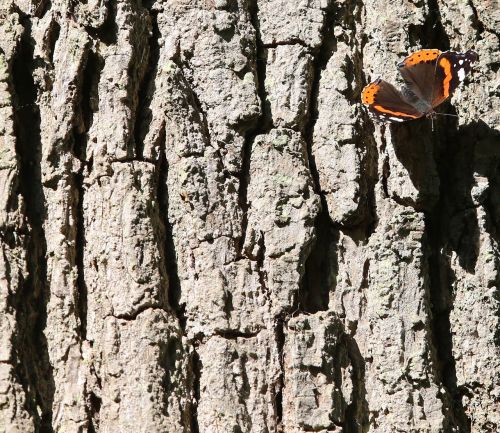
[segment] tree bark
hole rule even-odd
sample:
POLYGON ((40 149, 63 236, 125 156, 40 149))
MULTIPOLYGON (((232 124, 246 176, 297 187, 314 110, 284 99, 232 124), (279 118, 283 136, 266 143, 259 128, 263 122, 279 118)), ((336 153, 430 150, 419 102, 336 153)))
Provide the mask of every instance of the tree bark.
POLYGON ((0 16, 0 432, 294 433, 305 432, 440 432, 491 433, 500 430, 500 341, 499 312, 500 258, 499 9, 496 1, 284 0, 2 0, 0 16), (395 125, 374 123, 360 105, 362 86, 379 75, 396 84, 396 62, 418 47, 478 51, 480 59, 464 86, 440 110, 458 117, 437 117, 395 125))

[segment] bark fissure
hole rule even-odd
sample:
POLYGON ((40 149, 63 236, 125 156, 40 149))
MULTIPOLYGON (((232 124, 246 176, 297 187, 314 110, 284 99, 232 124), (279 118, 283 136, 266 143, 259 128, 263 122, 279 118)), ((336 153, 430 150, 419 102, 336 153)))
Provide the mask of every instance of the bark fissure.
POLYGON ((271 48, 277 48, 278 46, 295 45, 300 45, 304 47, 305 48, 309 48, 309 47, 306 42, 300 39, 296 38, 291 38, 291 39, 284 41, 279 41, 271 43, 262 44, 262 48, 268 49, 271 48))
POLYGON ((89 420, 88 433, 99 433, 100 414, 102 403, 102 382, 101 378, 96 370, 96 364, 92 363, 90 367, 90 373, 97 389, 86 389, 86 408, 89 420))
POLYGON ((117 13, 117 4, 118 0, 110 0, 103 3, 103 6, 106 10, 105 14, 106 14, 104 21, 99 28, 86 27, 86 30, 90 36, 96 40, 98 40, 104 44, 109 46, 117 44, 118 38, 118 26, 116 21, 117 13))
POLYGON ((216 330, 214 334, 228 340, 236 340, 239 338, 254 338, 260 334, 261 330, 260 330, 253 332, 243 332, 235 330, 216 330))
POLYGON ((198 407, 200 400, 200 383, 202 371, 202 367, 200 358, 196 350, 196 347, 193 346, 193 351, 191 355, 189 371, 191 375, 190 381, 191 385, 192 395, 191 402, 188 408, 187 412, 189 415, 189 426, 186 426, 186 428, 190 428, 189 433, 200 433, 200 430, 198 420, 198 407))
POLYGON ((389 158, 387 154, 387 144, 385 138, 385 127, 381 127, 381 144, 379 154, 379 158, 381 155, 383 159, 382 163, 381 174, 380 184, 381 183, 384 198, 391 198, 389 193, 388 184, 388 180, 390 176, 390 169, 389 158))
POLYGON ((480 37, 481 33, 485 31, 489 32, 493 34, 498 38, 500 43, 500 31, 493 28, 487 27, 485 26, 483 22, 480 18, 476 7, 474 4, 473 0, 468 0, 468 4, 471 8, 473 12, 473 25, 476 29, 477 34, 478 38, 480 37))
POLYGON ((77 158, 82 161, 86 161, 88 133, 93 123, 94 112, 98 110, 98 85, 101 73, 104 63, 97 53, 89 49, 87 56, 84 69, 83 69, 81 89, 79 101, 76 105, 79 109, 79 114, 81 122, 80 129, 75 135, 75 146, 73 152, 77 158))
POLYGON ((81 169, 75 177, 75 188, 77 193, 76 216, 75 214, 76 224, 75 249, 75 261, 77 269, 77 288, 78 288, 76 304, 80 323, 80 335, 82 339, 86 340, 87 332, 88 292, 85 277, 85 272, 84 257, 86 240, 85 235, 85 222, 83 209, 84 193, 85 193, 84 184, 83 165, 81 169))
POLYGON ((47 271, 45 234, 43 225, 45 216, 44 197, 41 176, 41 141, 40 114, 37 102, 37 87, 33 77, 33 69, 35 64, 34 51, 34 43, 31 32, 32 24, 29 18, 20 13, 24 30, 19 48, 13 65, 12 76, 13 91, 18 108, 15 113, 14 126, 16 133, 16 150, 19 160, 19 188, 25 204, 25 214, 29 227, 27 264, 29 277, 23 281, 19 296, 17 315, 19 330, 17 346, 20 362, 19 371, 27 397, 32 400, 28 403, 40 430, 48 433, 52 433, 52 404, 54 393, 53 377, 47 349, 47 343, 43 333, 47 317, 47 271), (41 408, 40 413, 35 407, 41 408))
POLYGON ((332 2, 327 10, 322 32, 322 43, 318 51, 314 56, 312 82, 308 111, 308 119, 304 131, 309 168, 313 182, 314 190, 320 198, 321 208, 315 222, 316 239, 309 255, 305 260, 305 270, 299 290, 297 309, 311 313, 328 310, 330 289, 333 289, 331 275, 335 272, 336 264, 336 258, 324 253, 325 249, 330 252, 336 236, 333 227, 325 195, 320 184, 320 178, 312 150, 315 124, 318 118, 318 99, 320 87, 321 73, 325 68, 335 48, 336 40, 334 36, 327 33, 332 30, 336 15, 336 9, 332 2))
POLYGON ((88 291, 85 279, 85 271, 84 258, 86 241, 85 232, 85 221, 83 208, 85 189, 84 182, 86 169, 91 170, 91 161, 87 161, 87 150, 88 132, 93 122, 93 115, 97 108, 94 100, 97 96, 97 89, 102 65, 97 54, 89 49, 83 70, 79 98, 79 103, 75 105, 79 108, 79 128, 74 128, 74 142, 73 153, 80 161, 81 165, 79 170, 73 177, 73 186, 76 192, 75 224, 76 228, 75 241, 75 264, 77 268, 77 298, 75 302, 80 325, 80 337, 85 340, 87 333, 88 291))
POLYGON ((39 0, 39 2, 36 7, 34 11, 34 15, 38 18, 43 18, 46 13, 50 9, 52 5, 50 0, 39 0))
POLYGON ((102 403, 102 399, 98 395, 93 392, 90 392, 87 397, 87 407, 89 415, 88 433, 99 433, 99 415, 101 408, 102 403))
POLYGON ((61 27, 57 21, 53 19, 49 28, 47 39, 47 53, 50 63, 53 63, 53 59, 55 48, 56 43, 59 38, 61 27))
POLYGON ((154 88, 154 81, 157 74, 160 50, 159 40, 161 36, 158 25, 158 12, 150 9, 148 11, 151 19, 152 33, 148 40, 149 49, 148 62, 144 75, 138 87, 138 101, 135 119, 134 129, 135 151, 136 158, 143 160, 144 143, 144 139, 150 127, 151 117, 151 111, 150 106, 152 99, 151 93, 154 88))
POLYGON ((437 48, 443 51, 450 50, 450 40, 443 26, 441 18, 441 12, 439 7, 438 0, 428 0, 427 3, 428 6, 426 18, 420 35, 420 41, 423 47, 437 48))
POLYGON ((365 375, 365 361, 355 340, 355 339, 344 333, 342 338, 346 348, 353 370, 351 375, 351 379, 353 386, 351 403, 346 407, 344 427, 346 433, 360 433, 368 431, 368 404, 366 400, 365 375))
POLYGON ((271 302, 271 298, 269 289, 266 282, 267 280, 267 273, 264 267, 264 262, 266 258, 265 235, 261 230, 261 235, 259 241, 259 247, 257 257, 257 269, 259 278, 259 282, 261 287, 267 298, 268 302, 271 302))
POLYGON ((275 431, 279 432, 283 431, 283 392, 285 384, 284 348, 285 344, 285 320, 279 316, 274 323, 274 332, 276 343, 277 352, 279 357, 279 365, 280 367, 278 376, 273 384, 273 402, 275 413, 275 431))
POLYGON ((185 307, 180 304, 181 286, 177 263, 177 257, 173 233, 173 225, 169 218, 168 207, 168 163, 165 152, 166 140, 166 136, 165 125, 163 124, 160 131, 158 140, 160 144, 160 149, 158 167, 158 185, 157 196, 160 218, 164 225, 165 229, 165 239, 162 253, 163 253, 167 277, 168 275, 168 304, 177 317, 182 330, 185 330, 187 319, 184 311, 185 307))

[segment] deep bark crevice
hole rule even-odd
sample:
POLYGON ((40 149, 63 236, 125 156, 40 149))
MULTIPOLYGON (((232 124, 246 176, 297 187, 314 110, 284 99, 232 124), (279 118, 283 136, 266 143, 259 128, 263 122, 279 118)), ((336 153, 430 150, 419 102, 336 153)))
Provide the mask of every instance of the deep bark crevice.
POLYGON ((77 268, 77 277, 76 281, 77 287, 76 309, 80 323, 80 337, 85 340, 87 333, 87 304, 88 292, 85 279, 85 271, 84 258, 86 241, 85 234, 85 224, 83 207, 85 190, 85 168, 91 169, 91 162, 86 162, 88 132, 93 123, 93 116, 98 107, 96 101, 98 93, 98 84, 103 64, 102 60, 94 51, 88 50, 80 81, 81 87, 78 96, 78 101, 75 105, 77 109, 77 124, 73 130, 74 140, 72 152, 81 162, 80 169, 73 176, 72 185, 76 193, 75 218, 76 233, 75 238, 75 264, 77 268))
POLYGON ((88 397, 88 405, 90 414, 90 418, 88 428, 88 433, 97 433, 99 430, 99 424, 96 415, 99 414, 101 408, 102 402, 101 398, 96 395, 95 393, 91 392, 88 397))
POLYGON ((365 361, 355 340, 355 339, 344 333, 342 339, 347 351, 349 360, 353 368, 351 378, 353 386, 351 403, 346 407, 344 428, 346 433, 363 433, 369 430, 368 410, 367 393, 365 386, 365 361))
POLYGON ((486 27, 480 18, 476 7, 473 0, 468 0, 468 4, 471 8, 473 12, 472 22, 472 26, 476 29, 477 38, 479 39, 481 38, 481 34, 485 31, 489 32, 493 34, 498 38, 500 43, 500 32, 498 29, 494 29, 486 27))
POLYGON ((272 384, 273 396, 273 404, 275 412, 275 432, 283 432, 283 391, 285 384, 285 374, 284 357, 285 335, 285 320, 282 318, 277 318, 274 323, 274 331, 277 350, 279 358, 280 372, 275 383, 272 384))
POLYGON ((102 70, 104 66, 103 60, 98 54, 91 50, 89 50, 85 61, 85 65, 83 69, 81 83, 81 89, 78 100, 76 104, 79 123, 78 128, 75 132, 75 140, 73 148, 73 154, 82 161, 86 161, 86 157, 88 133, 93 123, 94 114, 98 109, 98 86, 102 70))
POLYGON ((116 22, 117 12, 117 4, 118 0, 109 0, 108 2, 104 2, 104 6, 107 10, 105 19, 102 25, 98 28, 86 27, 86 31, 93 39, 98 40, 104 44, 109 46, 117 44, 118 38, 118 26, 116 22))
POLYGON ((101 395, 102 385, 101 379, 95 370, 95 364, 92 364, 90 372, 95 378, 96 391, 91 390, 87 390, 86 397, 86 408, 89 420, 88 431, 87 433, 99 433, 100 414, 102 403, 101 395))
POLYGON ((157 73, 160 54, 160 49, 159 40, 161 36, 158 25, 158 11, 150 9, 148 10, 151 20, 151 25, 152 31, 148 41, 149 51, 147 67, 138 88, 138 102, 136 112, 134 128, 135 154, 136 158, 143 159, 144 143, 144 138, 149 130, 152 117, 150 106, 152 99, 152 93, 154 90, 154 83, 157 73))
POLYGON ((52 19, 48 31, 46 43, 46 47, 47 55, 51 64, 53 63, 53 58, 55 50, 55 46, 59 38, 61 27, 58 22, 54 19, 52 19))
POLYGON ((420 37, 419 39, 422 47, 437 48, 443 51, 450 50, 450 40, 442 23, 441 14, 438 2, 438 0, 427 0, 427 8, 428 12, 425 19, 422 29, 420 31, 420 37))
POLYGON ((24 212, 29 226, 27 253, 28 278, 24 280, 18 293, 17 308, 17 321, 19 329, 15 344, 20 363, 17 370, 26 393, 29 409, 36 421, 39 432, 52 433, 52 406, 55 386, 47 348, 47 344, 43 331, 46 325, 48 296, 47 289, 47 271, 45 235, 43 226, 45 217, 45 202, 41 176, 41 135, 40 114, 37 103, 37 87, 33 77, 33 70, 35 66, 34 43, 31 33, 31 21, 19 11, 24 31, 13 65, 12 74, 12 82, 15 105, 14 125, 16 136, 16 148, 19 164, 19 189, 25 204, 24 212))
POLYGON ((289 45, 287 46, 294 45, 300 45, 307 49, 311 48, 304 41, 298 38, 292 38, 285 41, 281 41, 270 43, 262 44, 262 48, 269 49, 276 48, 279 46, 284 46, 289 45))
POLYGON ((163 413, 168 417, 169 409, 169 397, 174 390, 173 388, 174 384, 172 378, 176 371, 176 364, 179 359, 179 354, 183 354, 182 342, 181 338, 175 337, 170 337, 166 343, 160 345, 159 364, 164 370, 164 376, 162 379, 162 384, 163 392, 162 399, 164 407, 163 413))
POLYGON ((185 312, 185 305, 180 305, 181 289, 181 285, 178 271, 176 250, 173 233, 173 223, 169 220, 168 209, 168 162, 166 156, 166 136, 165 125, 162 125, 158 140, 160 144, 159 160, 158 165, 158 184, 157 197, 161 222, 164 224, 165 238, 163 250, 163 256, 165 263, 166 273, 168 277, 168 292, 167 294, 168 304, 177 317, 182 330, 185 330, 187 319, 185 312))
POLYGON ((53 3, 49 0, 39 0, 39 4, 35 7, 34 14, 37 18, 43 18, 47 11, 51 9, 53 3))
POLYGON ((390 176, 390 167, 389 158, 386 152, 387 146, 385 135, 385 125, 381 129, 381 142, 379 154, 379 157, 383 157, 382 165, 381 170, 381 177, 380 181, 384 198, 391 198, 389 193, 388 184, 388 180, 390 176))
POLYGON ((316 223, 316 241, 305 263, 305 270, 298 296, 298 310, 310 313, 315 313, 319 311, 328 311, 330 292, 336 287, 336 279, 338 268, 338 264, 337 245, 339 237, 339 231, 333 225, 327 212, 322 211, 317 218, 316 223))
POLYGON ((215 335, 219 336, 225 339, 231 340, 235 340, 239 338, 254 338, 260 333, 260 329, 259 331, 251 332, 243 332, 236 330, 215 330, 215 335))
POLYGON ((85 279, 85 272, 84 257, 86 241, 85 234, 85 224, 83 208, 84 194, 85 193, 84 184, 83 165, 82 168, 74 177, 74 186, 77 192, 76 213, 75 217, 76 223, 75 250, 75 262, 77 269, 77 288, 78 290, 76 303, 76 307, 80 323, 80 337, 85 341, 87 334, 87 321, 88 299, 88 291, 85 279))
POLYGON ((190 403, 187 408, 188 422, 189 425, 185 426, 189 433, 200 433, 200 428, 199 428, 197 411, 200 400, 200 382, 203 366, 198 353, 194 347, 191 355, 189 368, 191 388, 193 393, 191 397, 190 403))
POLYGON ((332 3, 327 11, 322 31, 323 41, 318 51, 314 54, 312 83, 308 111, 308 120, 304 129, 304 136, 308 159, 308 164, 313 183, 314 191, 320 198, 321 204, 321 210, 316 218, 315 225, 316 239, 305 262, 305 271, 300 285, 296 308, 311 313, 327 310, 328 308, 330 290, 335 282, 331 277, 336 271, 337 265, 336 254, 332 247, 336 242, 336 236, 330 216, 327 201, 320 184, 320 178, 312 148, 315 124, 318 118, 318 102, 321 74, 336 48, 336 39, 332 32, 337 13, 335 6, 332 3), (334 253, 325 255, 325 251, 334 253))
POLYGON ((264 266, 264 262, 266 257, 265 234, 261 230, 261 235, 259 239, 259 246, 256 263, 260 286, 267 298, 268 302, 270 302, 270 292, 269 288, 267 284, 267 280, 268 276, 264 266))

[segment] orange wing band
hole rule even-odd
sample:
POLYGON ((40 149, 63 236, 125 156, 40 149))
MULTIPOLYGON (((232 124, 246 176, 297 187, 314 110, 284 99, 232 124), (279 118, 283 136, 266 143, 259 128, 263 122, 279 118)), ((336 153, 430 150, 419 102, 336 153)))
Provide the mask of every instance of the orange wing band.
POLYGON ((419 63, 432 61, 439 57, 441 51, 434 49, 425 49, 417 51, 408 57, 404 59, 402 63, 407 67, 412 66, 419 63))
POLYGON ((373 108, 380 112, 396 116, 406 117, 416 119, 420 117, 420 116, 413 115, 405 113, 394 111, 392 111, 383 107, 379 105, 374 105, 373 108))
POLYGON ((450 83, 452 79, 451 64, 451 63, 447 58, 443 57, 439 60, 439 65, 443 68, 445 76, 445 78, 443 82, 443 91, 445 98, 449 97, 450 83))

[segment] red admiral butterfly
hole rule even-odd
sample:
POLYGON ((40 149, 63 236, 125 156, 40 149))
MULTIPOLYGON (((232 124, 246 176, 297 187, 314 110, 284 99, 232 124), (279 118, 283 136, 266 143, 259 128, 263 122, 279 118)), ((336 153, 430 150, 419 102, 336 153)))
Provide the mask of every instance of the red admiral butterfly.
POLYGON ((479 57, 477 53, 471 50, 464 53, 450 51, 442 52, 436 49, 426 49, 415 52, 398 64, 399 71, 405 81, 405 85, 400 92, 394 86, 380 78, 366 86, 362 91, 361 100, 378 119, 399 122, 420 118, 424 116, 433 117, 435 113, 434 109, 449 97, 472 69, 472 63, 476 62, 479 57))

